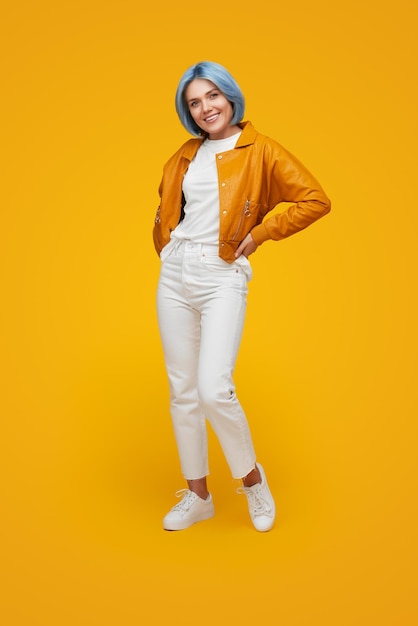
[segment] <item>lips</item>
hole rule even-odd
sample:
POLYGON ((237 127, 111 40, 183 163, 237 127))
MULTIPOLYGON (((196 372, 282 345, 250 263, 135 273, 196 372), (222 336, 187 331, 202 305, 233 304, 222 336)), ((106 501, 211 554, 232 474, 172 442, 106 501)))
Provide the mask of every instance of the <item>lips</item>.
POLYGON ((204 119, 206 120, 203 120, 207 123, 211 123, 215 121, 219 116, 219 113, 210 116, 204 119))

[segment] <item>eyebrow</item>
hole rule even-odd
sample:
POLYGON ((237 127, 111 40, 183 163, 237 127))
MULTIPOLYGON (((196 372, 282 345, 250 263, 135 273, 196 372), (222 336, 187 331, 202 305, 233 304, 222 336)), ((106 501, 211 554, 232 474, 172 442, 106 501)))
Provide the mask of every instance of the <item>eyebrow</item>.
MULTIPOLYGON (((217 91, 221 91, 217 88, 213 88, 204 94, 205 96, 209 95, 213 92, 217 91)), ((199 99, 200 98, 195 97, 187 100, 187 102, 192 102, 199 99)))

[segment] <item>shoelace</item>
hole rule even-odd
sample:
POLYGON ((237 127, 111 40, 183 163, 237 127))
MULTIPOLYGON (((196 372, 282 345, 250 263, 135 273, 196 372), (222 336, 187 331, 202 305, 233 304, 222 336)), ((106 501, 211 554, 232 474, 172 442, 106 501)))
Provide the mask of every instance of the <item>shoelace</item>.
POLYGON ((261 485, 257 484, 256 486, 251 488, 242 486, 237 488, 236 491, 239 494, 244 494, 247 496, 248 502, 254 516, 263 515, 271 515, 271 508, 269 504, 263 497, 261 492, 262 490, 261 485))
POLYGON ((177 491, 175 495, 178 498, 182 497, 182 500, 178 504, 173 507, 172 511, 188 511, 191 506, 198 496, 190 490, 186 489, 182 489, 177 491))

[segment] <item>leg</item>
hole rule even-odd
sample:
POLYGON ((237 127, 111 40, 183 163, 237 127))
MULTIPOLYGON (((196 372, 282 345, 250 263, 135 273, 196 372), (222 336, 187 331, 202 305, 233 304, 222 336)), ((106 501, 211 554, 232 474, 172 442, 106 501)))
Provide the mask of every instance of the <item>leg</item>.
POLYGON ((189 490, 181 490, 178 495, 183 495, 181 501, 168 512, 163 521, 163 527, 167 530, 182 530, 197 522, 211 518, 214 514, 213 500, 207 490, 206 477, 208 470, 206 422, 199 404, 196 375, 200 340, 200 314, 183 298, 180 278, 182 271, 180 259, 174 258, 164 264, 161 273, 157 295, 157 307, 159 324, 170 388, 171 413, 183 475, 187 478, 189 490))
MULTIPOLYGON (((183 296, 181 281, 181 259, 175 257, 166 261, 162 267, 157 296, 157 306, 159 326, 170 388, 170 401, 173 424, 183 475, 189 480, 203 479, 208 473, 207 437, 205 419, 199 404, 197 389, 197 369, 200 340, 200 314, 187 301, 183 296)), ((198 490, 201 491, 202 484, 198 484, 198 490)))
POLYGON ((241 338, 245 316, 247 287, 246 279, 241 270, 234 268, 226 268, 224 272, 215 268, 212 272, 209 264, 207 282, 207 297, 203 298, 200 304, 201 312, 201 336, 198 372, 198 387, 201 404, 218 437, 234 478, 242 478, 255 469, 255 453, 247 420, 236 395, 233 380, 233 373, 241 338), (210 282, 215 281, 216 289, 210 282))
POLYGON ((270 530, 274 524, 275 514, 275 505, 262 466, 255 462, 255 455, 246 418, 236 396, 232 378, 244 323, 246 299, 246 287, 240 286, 240 274, 232 269, 225 270, 225 279, 223 285, 212 291, 202 308, 201 346, 199 365, 199 394, 203 407, 217 434, 234 477, 243 479, 243 487, 238 491, 246 494, 251 519, 256 529, 262 532, 270 530))

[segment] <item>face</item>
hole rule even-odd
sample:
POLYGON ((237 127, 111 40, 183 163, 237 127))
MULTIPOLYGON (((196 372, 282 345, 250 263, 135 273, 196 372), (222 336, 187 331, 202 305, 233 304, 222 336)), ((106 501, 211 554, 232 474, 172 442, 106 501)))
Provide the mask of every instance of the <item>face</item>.
POLYGON ((230 136, 238 132, 239 128, 237 125, 231 126, 231 121, 233 114, 233 109, 231 104, 217 86, 209 80, 203 79, 194 79, 188 86, 185 91, 185 97, 191 116, 198 126, 209 135, 209 139, 222 139, 230 136))

